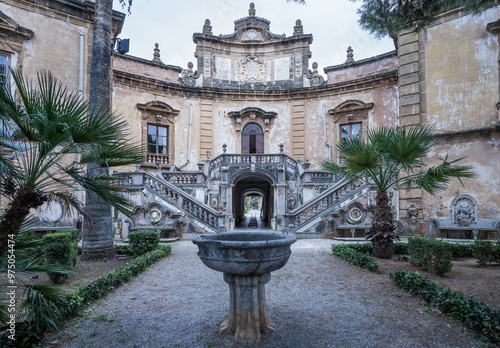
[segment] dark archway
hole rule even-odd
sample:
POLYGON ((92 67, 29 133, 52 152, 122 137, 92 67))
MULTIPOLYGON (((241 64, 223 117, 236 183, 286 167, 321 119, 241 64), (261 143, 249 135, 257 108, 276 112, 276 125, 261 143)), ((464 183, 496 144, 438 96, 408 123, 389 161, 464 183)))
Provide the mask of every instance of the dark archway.
POLYGON ((247 173, 236 179, 235 178, 232 194, 232 199, 233 215, 235 218, 235 228, 243 228, 247 227, 245 224, 245 197, 254 196, 258 196, 262 197, 262 202, 259 211, 260 226, 265 229, 271 228, 271 222, 274 212, 274 191, 271 180, 265 176, 255 173, 247 173))
POLYGON ((256 123, 248 123, 243 129, 241 136, 241 154, 260 154, 264 153, 264 134, 261 126, 256 123))

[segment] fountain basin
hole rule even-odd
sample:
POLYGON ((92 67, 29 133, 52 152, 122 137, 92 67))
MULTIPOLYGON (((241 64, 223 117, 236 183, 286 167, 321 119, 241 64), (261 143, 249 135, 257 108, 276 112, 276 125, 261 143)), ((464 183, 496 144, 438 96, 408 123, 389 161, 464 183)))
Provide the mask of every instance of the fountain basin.
POLYGON ((193 241, 199 248, 198 255, 204 264, 211 269, 222 272, 224 281, 229 285, 230 296, 228 317, 220 326, 220 334, 233 333, 236 342, 247 343, 255 343, 260 341, 261 335, 274 330, 274 326, 268 317, 265 296, 265 284, 269 282, 271 278, 270 273, 283 267, 287 262, 291 254, 290 245, 296 241, 296 237, 292 235, 286 235, 278 233, 258 232, 231 232, 212 235, 202 235, 193 241))
POLYGON ((290 245, 296 241, 296 237, 292 235, 287 235, 278 233, 258 232, 230 232, 221 234, 209 235, 202 235, 193 241, 199 248, 198 256, 207 267, 225 273, 236 275, 258 275, 274 271, 283 267, 287 262, 291 254, 290 245))

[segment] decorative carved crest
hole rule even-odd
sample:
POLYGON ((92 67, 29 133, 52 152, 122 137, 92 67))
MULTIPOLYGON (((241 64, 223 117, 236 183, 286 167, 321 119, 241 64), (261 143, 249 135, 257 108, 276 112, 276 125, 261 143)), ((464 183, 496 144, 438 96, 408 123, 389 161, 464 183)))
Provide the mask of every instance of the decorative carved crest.
POLYGON ((241 41, 263 41, 262 33, 254 29, 250 29, 245 31, 244 31, 241 37, 241 41))
POLYGON ((244 57, 240 58, 237 64, 237 77, 240 82, 245 83, 252 83, 265 82, 266 64, 264 60, 253 54, 251 54, 244 57))

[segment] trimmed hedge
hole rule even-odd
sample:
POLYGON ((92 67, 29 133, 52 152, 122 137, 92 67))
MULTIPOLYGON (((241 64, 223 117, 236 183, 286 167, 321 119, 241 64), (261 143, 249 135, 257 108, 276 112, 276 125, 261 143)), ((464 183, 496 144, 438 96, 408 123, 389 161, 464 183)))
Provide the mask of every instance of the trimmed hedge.
POLYGON ((500 311, 492 309, 486 304, 476 300, 471 296, 467 296, 457 291, 452 291, 448 288, 444 289, 437 284, 425 277, 421 276, 418 272, 412 273, 408 271, 398 271, 400 272, 391 273, 390 277, 397 285, 409 292, 420 296, 424 301, 443 312, 450 315, 461 322, 467 328, 482 333, 489 342, 500 346, 500 311))
POLYGON ((103 297, 116 287, 130 280, 132 277, 145 270, 153 263, 169 255, 172 249, 171 245, 162 245, 154 250, 144 255, 138 257, 128 262, 118 269, 91 282, 77 289, 73 294, 69 296, 61 306, 62 312, 69 316, 75 315, 86 305, 91 301, 99 299, 103 297))
POLYGON ((121 245, 114 245, 114 252, 118 254, 125 255, 133 255, 133 253, 132 249, 130 245, 123 244, 121 245))
POLYGON ((476 240, 472 246, 472 254, 479 264, 484 265, 492 263, 500 263, 500 241, 497 241, 496 243, 488 241, 482 241, 476 240))
MULTIPOLYGON (((372 255, 373 247, 373 243, 369 242, 364 242, 366 243, 347 244, 345 245, 349 247, 350 248, 363 253, 372 255)), ((407 243, 397 242, 395 243, 394 244, 394 252, 397 256, 398 255, 408 254, 408 247, 407 243)))
POLYGON ((440 241, 434 239, 417 237, 410 237, 408 240, 408 249, 410 256, 410 262, 416 266, 422 268, 427 271, 432 272, 440 276, 444 275, 446 273, 451 271, 452 267, 452 260, 453 256, 451 244, 440 241))
MULTIPOLYGON (((70 268, 75 267, 78 250, 77 245, 77 241, 72 231, 68 230, 44 235, 42 239, 43 241, 42 249, 45 260, 48 264, 56 264, 70 268)), ((67 274, 63 274, 52 272, 47 272, 48 275, 52 282, 57 283, 62 283, 69 277, 67 274)))
MULTIPOLYGON (((358 251, 351 247, 353 245, 347 245, 334 244, 332 247, 332 252, 339 257, 353 264, 367 269, 371 271, 378 271, 378 265, 373 257, 363 252, 358 251)), ((357 245, 362 245, 361 243, 357 245)))
POLYGON ((129 237, 130 245, 132 252, 134 256, 142 255, 153 250, 159 246, 160 239, 159 232, 152 230, 138 230, 130 232, 129 237))

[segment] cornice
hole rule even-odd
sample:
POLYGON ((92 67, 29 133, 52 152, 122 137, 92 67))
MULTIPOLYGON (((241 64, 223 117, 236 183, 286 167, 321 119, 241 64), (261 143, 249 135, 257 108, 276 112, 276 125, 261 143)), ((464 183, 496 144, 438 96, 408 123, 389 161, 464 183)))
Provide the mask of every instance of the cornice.
POLYGON ((185 86, 148 77, 133 74, 118 70, 113 70, 113 83, 139 90, 148 90, 155 93, 161 92, 186 97, 198 97, 210 99, 219 99, 223 98, 239 100, 243 99, 254 98, 261 100, 274 100, 296 98, 306 98, 321 97, 329 95, 340 94, 391 85, 397 86, 398 72, 395 70, 358 79, 314 87, 308 87, 285 90, 271 90, 255 91, 231 89, 212 88, 206 87, 202 88, 185 86))

